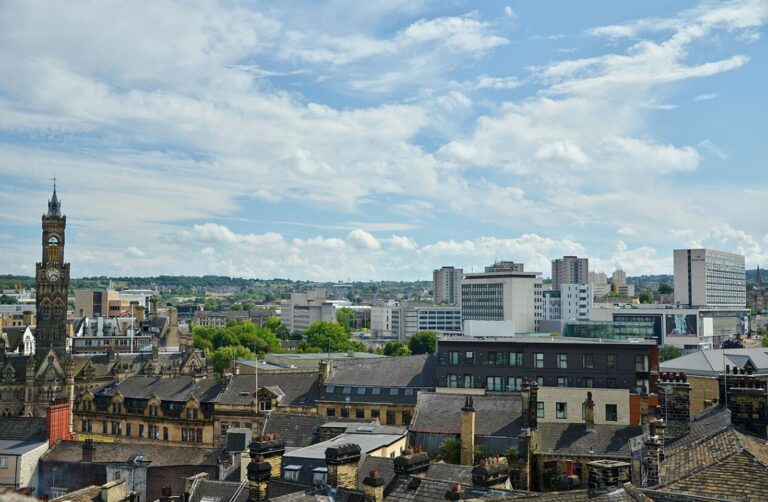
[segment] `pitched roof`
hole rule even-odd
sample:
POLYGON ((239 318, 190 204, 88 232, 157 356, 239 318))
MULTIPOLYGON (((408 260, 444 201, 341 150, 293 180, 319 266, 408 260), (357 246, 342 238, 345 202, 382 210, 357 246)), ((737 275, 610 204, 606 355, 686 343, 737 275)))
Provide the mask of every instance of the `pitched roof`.
POLYGON ((247 502, 249 497, 248 482, 238 483, 234 482, 218 481, 203 479, 197 479, 192 485, 189 496, 189 502, 201 502, 205 496, 210 500, 217 500, 220 502, 247 502))
MULTIPOLYGON (((218 453, 212 449, 149 444, 101 443, 94 442, 93 463, 123 463, 132 462, 136 456, 142 456, 145 463, 149 463, 152 467, 186 465, 201 466, 199 465, 213 466, 218 465, 218 453)), ((82 462, 83 443, 75 441, 59 441, 42 456, 42 460, 52 462, 82 462)))
POLYGON ((125 398, 146 399, 155 394, 163 401, 186 401, 193 395, 199 402, 214 402, 221 389, 220 381, 209 379, 200 379, 196 381, 192 376, 178 376, 174 378, 164 378, 153 376, 131 376, 117 382, 111 382, 93 391, 95 396, 113 396, 119 391, 125 398))
POLYGON ((555 423, 540 423, 538 427, 538 445, 535 453, 544 454, 567 455, 597 455, 605 457, 620 457, 627 458, 631 456, 629 442, 630 438, 642 435, 642 428, 638 426, 595 424, 594 431, 587 431, 585 423, 571 423, 567 424, 555 423))
POLYGON ((390 458, 377 457, 366 455, 361 461, 358 470, 358 481, 357 488, 360 492, 364 490, 363 480, 369 476, 372 471, 377 470, 384 481, 385 492, 388 492, 389 485, 395 480, 396 476, 394 469, 394 461, 390 458))
POLYGON ((351 359, 334 361, 330 377, 326 380, 326 384, 340 385, 402 387, 435 388, 436 360, 435 356, 423 354, 414 356, 392 357, 358 360, 351 359))
POLYGON ((440 462, 436 463, 430 464, 427 472, 426 477, 432 479, 459 483, 466 486, 472 486, 472 470, 475 466, 468 466, 449 464, 440 462))
POLYGON ((52 499, 51 502, 57 501, 85 502, 101 502, 102 487, 100 486, 92 485, 63 495, 59 497, 52 499))
POLYGON ((258 389, 257 380, 257 376, 255 375, 233 375, 225 387, 216 398, 216 402, 224 404, 239 405, 250 405, 258 389))
POLYGON ((0 421, 0 440, 40 440, 38 441, 47 440, 47 423, 45 418, 27 417, 3 417, 0 421))
MULTIPOLYGON (((520 395, 504 394, 496 395, 478 395, 472 396, 476 413, 476 434, 490 436, 516 436, 522 430, 522 404, 520 395)), ((461 394, 446 394, 431 392, 419 392, 411 427, 413 432, 427 432, 451 434, 460 434, 460 410, 464 405, 466 396, 461 394)))
POLYGON ((277 373, 269 373, 259 374, 258 379, 259 387, 278 387, 284 396, 279 400, 279 405, 286 406, 301 406, 310 407, 314 406, 319 394, 319 374, 315 372, 308 372, 277 373))
POLYGON ((287 447, 301 447, 308 446, 317 441, 319 429, 319 426, 327 420, 325 417, 320 417, 316 415, 306 415, 282 413, 273 411, 267 416, 264 427, 263 434, 277 434, 279 438, 285 440, 287 447))
POLYGON ((709 349, 698 351, 667 361, 661 362, 659 366, 661 371, 682 371, 690 375, 709 376, 716 376, 724 372, 725 364, 734 367, 743 368, 748 360, 755 367, 755 373, 760 374, 768 373, 768 349, 760 347, 752 348, 718 349, 709 349))
POLYGON ((731 412, 727 408, 718 406, 710 409, 692 418, 689 433, 669 440, 665 442, 665 449, 668 452, 706 438, 710 436, 714 433, 726 429, 731 423, 731 412))

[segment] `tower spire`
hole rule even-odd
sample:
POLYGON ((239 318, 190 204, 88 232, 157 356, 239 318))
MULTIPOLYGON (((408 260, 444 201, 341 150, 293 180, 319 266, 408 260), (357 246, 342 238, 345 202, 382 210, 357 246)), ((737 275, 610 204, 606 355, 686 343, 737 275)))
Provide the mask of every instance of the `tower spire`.
POLYGON ((762 287, 762 283, 761 272, 759 265, 757 265, 757 267, 755 279, 755 287, 759 289, 762 287))
POLYGON ((57 197, 56 188, 56 177, 52 178, 53 184, 53 193, 51 198, 48 203, 48 209, 47 218, 61 218, 61 206, 60 202, 57 197))

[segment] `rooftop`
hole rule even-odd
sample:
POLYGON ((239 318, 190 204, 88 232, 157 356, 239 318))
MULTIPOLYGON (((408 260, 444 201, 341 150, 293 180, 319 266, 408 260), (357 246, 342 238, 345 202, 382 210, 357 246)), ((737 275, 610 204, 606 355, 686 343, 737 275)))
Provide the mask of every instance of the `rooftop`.
MULTIPOLYGON (((103 443, 93 442, 93 463, 126 463, 133 462, 138 457, 142 457, 144 463, 150 463, 154 467, 158 466, 199 465, 218 465, 218 454, 214 449, 147 444, 103 443)), ((59 441, 42 456, 42 461, 55 462, 71 462, 78 463, 82 461, 84 443, 75 441, 59 441)))
POLYGON ((643 345, 652 346, 657 344, 656 340, 640 339, 614 340, 612 339, 597 339, 570 337, 554 336, 486 336, 472 337, 471 336, 445 336, 441 338, 438 343, 448 342, 469 343, 501 343, 534 344, 539 345, 544 344, 567 345, 565 344, 592 345, 643 345))
POLYGON ((388 356, 366 352, 354 352, 350 353, 346 352, 336 352, 326 353, 297 353, 275 354, 274 356, 282 359, 309 360, 319 360, 330 359, 334 360, 339 359, 378 359, 387 358, 388 356))
POLYGON ((309 446, 288 452, 284 453, 284 458, 304 458, 325 459, 325 450, 330 447, 336 446, 347 443, 351 443, 359 445, 362 453, 365 454, 379 449, 392 444, 404 438, 407 434, 380 434, 372 433, 368 434, 354 433, 343 433, 335 438, 309 446))
POLYGON ((630 426, 595 424, 594 431, 587 431, 585 423, 540 423, 538 427, 539 437, 536 453, 543 454, 585 456, 593 455, 603 457, 618 457, 627 458, 631 456, 630 446, 629 442, 631 438, 642 435, 642 428, 638 426, 630 426))
MULTIPOLYGON (((522 429, 522 403, 520 395, 500 395, 473 395, 473 404, 476 414, 476 434, 490 436, 516 436, 522 429)), ((415 432, 426 432, 452 434, 460 434, 460 411, 465 403, 465 394, 447 394, 431 392, 419 392, 418 398, 412 422, 411 430, 415 432)))
POLYGON ((434 388, 435 384, 434 380, 436 361, 434 356, 424 354, 415 356, 389 357, 372 360, 358 361, 340 361, 334 364, 330 376, 325 383, 332 385, 401 387, 434 388))
POLYGON ((119 392, 126 398, 147 399, 155 395, 162 401, 186 401, 192 397, 201 402, 214 402, 222 388, 219 381, 211 379, 200 379, 196 381, 193 376, 178 376, 174 378, 169 378, 138 376, 124 378, 117 382, 112 382, 94 390, 93 394, 97 396, 113 396, 119 392))
POLYGON ((47 445, 48 441, 47 440, 41 441, 17 440, 0 440, 0 454, 5 455, 10 455, 14 456, 19 455, 23 455, 33 450, 42 446, 47 445))
POLYGON ((319 394, 319 374, 315 372, 298 371, 289 373, 264 373, 259 375, 258 380, 259 387, 265 387, 273 391, 278 394, 283 393, 278 403, 283 406, 314 406, 319 394))
POLYGON ((659 364, 661 371, 683 371, 689 375, 708 376, 716 376, 723 373, 726 365, 743 369, 749 362, 755 373, 760 374, 768 373, 768 349, 761 347, 753 348, 725 349, 709 349, 697 351, 659 364))

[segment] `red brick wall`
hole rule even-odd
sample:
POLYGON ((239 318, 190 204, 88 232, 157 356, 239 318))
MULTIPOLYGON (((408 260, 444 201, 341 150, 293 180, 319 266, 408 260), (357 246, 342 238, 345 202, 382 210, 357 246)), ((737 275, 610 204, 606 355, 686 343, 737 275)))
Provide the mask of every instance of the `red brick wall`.
POLYGON ((49 446, 53 445, 59 440, 71 440, 69 417, 70 417, 69 409, 70 405, 66 400, 60 399, 51 403, 47 411, 47 428, 48 432, 49 446))

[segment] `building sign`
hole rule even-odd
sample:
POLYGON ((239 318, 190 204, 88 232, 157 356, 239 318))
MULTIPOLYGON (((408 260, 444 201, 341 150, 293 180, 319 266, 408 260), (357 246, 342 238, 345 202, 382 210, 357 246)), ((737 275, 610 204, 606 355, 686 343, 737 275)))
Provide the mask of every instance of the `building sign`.
POLYGON ((77 441, 84 442, 87 440, 91 440, 92 442, 105 443, 113 443, 116 441, 112 437, 94 434, 81 433, 77 433, 77 441))
POLYGON ((666 314, 666 336, 675 337, 698 337, 697 324, 697 314, 666 314))
POLYGON ((746 335, 749 331, 749 317, 747 316, 740 316, 739 319, 739 323, 738 328, 739 334, 744 335, 746 335))

